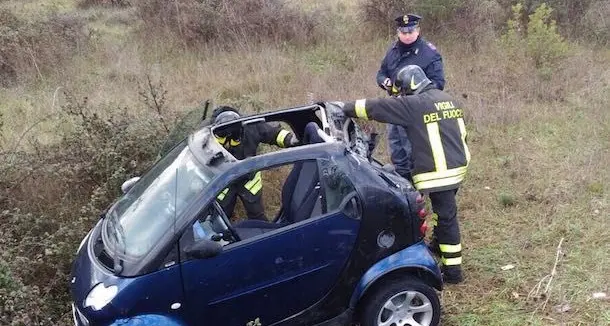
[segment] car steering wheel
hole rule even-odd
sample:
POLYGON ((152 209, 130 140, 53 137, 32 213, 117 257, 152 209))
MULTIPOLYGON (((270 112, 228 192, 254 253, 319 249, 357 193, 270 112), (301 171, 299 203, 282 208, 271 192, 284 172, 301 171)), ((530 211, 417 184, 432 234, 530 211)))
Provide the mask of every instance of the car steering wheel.
POLYGON ((229 235, 230 234, 234 241, 232 242, 236 242, 242 239, 239 238, 239 237, 237 232, 233 226, 229 218, 226 214, 224 210, 218 201, 214 200, 214 205, 216 208, 217 213, 219 214, 218 217, 223 221, 225 226, 226 226, 224 231, 223 229, 223 232, 228 231, 229 235))

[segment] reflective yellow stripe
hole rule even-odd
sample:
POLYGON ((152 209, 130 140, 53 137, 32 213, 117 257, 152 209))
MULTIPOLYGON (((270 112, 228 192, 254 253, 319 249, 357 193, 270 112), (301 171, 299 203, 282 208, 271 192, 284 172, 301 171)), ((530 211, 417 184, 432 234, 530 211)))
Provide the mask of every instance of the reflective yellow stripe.
MULTIPOLYGON (((228 138, 224 137, 215 136, 216 139, 220 144, 224 146, 226 143, 228 138)), ((230 139, 229 145, 232 146, 238 146, 240 143, 240 141, 238 140, 230 139)))
POLYGON ((442 187, 454 185, 461 183, 465 177, 465 173, 457 176, 438 179, 434 180, 426 181, 415 182, 415 188, 420 191, 422 190, 442 187))
POLYGON ((462 175, 467 172, 467 166, 455 168, 454 169, 450 169, 440 172, 436 172, 438 171, 432 172, 422 173, 412 176, 415 183, 427 181, 431 181, 450 177, 454 177, 462 175))
POLYGON ((430 123, 426 125, 428 133, 429 140, 432 151, 433 157, 435 164, 436 172, 447 171, 447 166, 443 147, 441 139, 439 127, 438 122, 430 123))
POLYGON ((286 136, 290 133, 286 130, 281 130, 278 134, 276 138, 276 143, 281 147, 285 147, 285 145, 284 143, 286 136))
POLYGON ((255 194, 259 192, 262 187, 262 176, 261 171, 258 171, 253 178, 243 186, 253 194, 255 194))
POLYGON ((439 245, 441 252, 446 253, 457 253, 461 251, 462 249, 462 248, 461 244, 454 245, 444 244, 439 244, 439 245))
POLYGON ((256 195, 262 188, 262 182, 258 182, 250 189, 248 190, 254 195, 256 195))
POLYGON ((258 171, 251 180, 248 181, 244 186, 248 189, 250 189, 256 183, 261 180, 261 175, 262 177, 261 171, 258 171))
POLYGON ((220 201, 224 200, 224 199, 226 196, 229 190, 229 188, 225 188, 217 197, 218 200, 220 201))
POLYGON ((442 265, 448 266, 461 265, 462 261, 462 257, 452 258, 446 258, 442 257, 440 261, 444 264, 442 265))
POLYGON ((366 99, 360 99, 355 102, 355 113, 358 118, 362 118, 363 119, 368 120, 368 116, 366 110, 365 103, 366 105, 366 99))
POLYGON ((470 153, 468 147, 466 143, 467 132, 463 118, 459 118, 457 119, 461 135, 462 141, 464 148, 467 163, 470 162, 470 153))

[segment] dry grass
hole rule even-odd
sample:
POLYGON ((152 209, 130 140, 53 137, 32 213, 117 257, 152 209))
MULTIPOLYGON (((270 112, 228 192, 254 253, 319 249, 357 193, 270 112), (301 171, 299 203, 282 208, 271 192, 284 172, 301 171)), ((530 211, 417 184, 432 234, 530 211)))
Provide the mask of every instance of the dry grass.
MULTIPOLYGON (((465 250, 466 283, 443 290, 444 325, 610 325, 610 302, 591 298, 594 292, 610 292, 609 246, 610 232, 610 117, 607 94, 610 90, 610 50, 573 45, 571 54, 548 79, 539 76, 530 62, 512 60, 490 35, 483 35, 467 45, 450 37, 430 37, 444 55, 449 92, 462 99, 467 109, 473 160, 468 179, 458 195, 465 250), (528 293, 553 269, 557 245, 563 237, 562 254, 547 297, 528 298, 528 293), (515 264, 514 270, 502 271, 501 266, 515 264)), ((358 29, 339 19, 333 37, 314 46, 298 48, 287 44, 241 44, 229 52, 205 45, 186 51, 180 42, 163 39, 135 39, 125 24, 133 17, 129 9, 91 9, 80 12, 99 34, 90 52, 73 60, 58 73, 47 76, 44 83, 25 83, 9 89, 1 89, 3 122, 0 140, 2 151, 11 150, 23 135, 52 142, 57 129, 67 127, 54 118, 39 122, 66 100, 61 96, 54 96, 58 86, 89 98, 92 108, 129 107, 134 117, 147 111, 137 94, 147 75, 167 89, 167 107, 176 112, 186 111, 208 98, 219 104, 235 104, 248 111, 267 110, 306 103, 311 99, 345 100, 384 95, 374 82, 374 76, 389 40, 369 40, 345 33, 358 29)), ((333 13, 355 14, 355 8, 342 0, 329 3, 333 13)), ((265 191, 277 197, 278 179, 267 179, 265 191)), ((381 142, 378 156, 387 161, 385 141, 381 142)), ((27 149, 28 141, 18 143, 27 149)), ((317 5, 309 0, 310 10, 317 5)), ((52 316, 54 322, 62 317, 52 316)))

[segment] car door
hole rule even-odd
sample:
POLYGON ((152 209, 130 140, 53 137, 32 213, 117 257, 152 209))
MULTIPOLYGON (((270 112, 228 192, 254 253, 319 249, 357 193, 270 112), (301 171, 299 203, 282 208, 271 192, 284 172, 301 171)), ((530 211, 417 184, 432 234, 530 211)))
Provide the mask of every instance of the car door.
MULTIPOLYGON (((331 289, 345 265, 355 243, 359 225, 358 215, 354 213, 352 204, 355 198, 353 194, 346 202, 332 210, 322 209, 309 218, 242 241, 231 243, 225 246, 223 252, 212 258, 187 260, 181 264, 188 312, 193 323, 200 325, 245 325, 251 324, 269 325, 285 319, 302 311, 320 300, 331 289)), ((325 194, 323 189, 319 200, 324 201, 325 194)))

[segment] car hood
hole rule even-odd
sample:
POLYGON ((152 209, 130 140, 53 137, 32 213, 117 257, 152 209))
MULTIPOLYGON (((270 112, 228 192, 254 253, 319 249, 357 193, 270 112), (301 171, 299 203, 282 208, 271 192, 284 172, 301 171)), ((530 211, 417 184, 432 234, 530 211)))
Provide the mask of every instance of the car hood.
POLYGON ((103 267, 97 260, 93 252, 93 248, 91 239, 95 239, 99 234, 102 220, 101 219, 83 240, 83 242, 78 251, 72 266, 71 274, 70 287, 71 293, 76 305, 79 309, 83 309, 84 301, 87 296, 93 287, 100 283, 108 285, 117 284, 122 280, 103 267))

